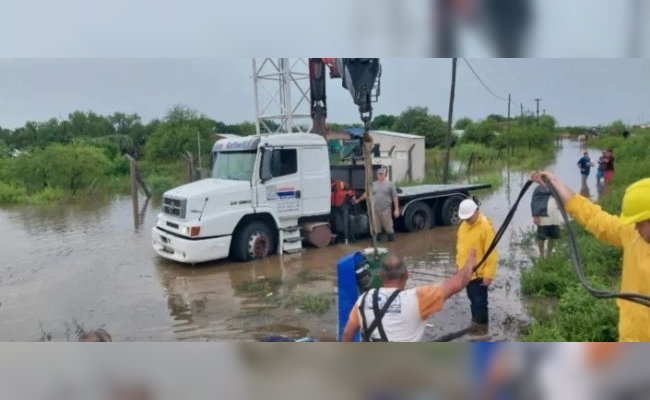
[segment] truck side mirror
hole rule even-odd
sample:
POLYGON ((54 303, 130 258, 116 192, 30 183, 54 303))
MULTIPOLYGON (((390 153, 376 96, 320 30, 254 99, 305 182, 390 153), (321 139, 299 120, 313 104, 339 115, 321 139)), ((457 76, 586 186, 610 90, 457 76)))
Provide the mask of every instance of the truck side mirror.
POLYGON ((260 167, 260 175, 261 183, 264 183, 269 180, 273 177, 271 170, 271 165, 273 150, 268 148, 261 148, 262 153, 260 167))

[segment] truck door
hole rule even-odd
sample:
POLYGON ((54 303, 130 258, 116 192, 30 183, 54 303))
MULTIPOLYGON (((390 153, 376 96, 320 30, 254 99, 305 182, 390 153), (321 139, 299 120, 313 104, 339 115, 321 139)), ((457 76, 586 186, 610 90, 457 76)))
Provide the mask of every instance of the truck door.
POLYGON ((259 175, 256 198, 258 207, 270 207, 275 210, 279 218, 299 218, 302 214, 302 189, 300 171, 298 148, 279 148, 267 147, 262 150, 259 175))
POLYGON ((305 147, 301 148, 300 162, 303 192, 302 197, 303 215, 307 216, 329 214, 331 209, 331 192, 330 169, 328 149, 323 145, 318 147, 305 147))

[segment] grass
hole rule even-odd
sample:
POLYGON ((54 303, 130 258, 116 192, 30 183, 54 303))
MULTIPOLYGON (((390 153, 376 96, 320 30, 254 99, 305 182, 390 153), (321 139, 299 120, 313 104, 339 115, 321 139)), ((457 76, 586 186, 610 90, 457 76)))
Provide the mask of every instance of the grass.
POLYGON ((243 293, 259 297, 263 297, 270 293, 276 293, 279 288, 283 282, 280 277, 268 277, 252 280, 246 281, 240 284, 236 288, 236 290, 243 293))
MULTIPOLYGON (((528 311, 535 321, 527 330, 522 331, 519 340, 524 341, 616 341, 618 337, 617 327, 618 321, 618 310, 614 300, 604 300, 593 298, 579 282, 571 257, 567 240, 561 240, 558 245, 556 254, 548 260, 537 260, 531 268, 522 272, 521 288, 528 306, 528 311), (539 306, 548 303, 555 305, 551 307, 539 306)), ((627 186, 639 179, 647 177, 647 171, 650 171, 650 135, 633 135, 629 139, 616 142, 610 138, 599 139, 601 144, 612 145, 616 156, 615 173, 610 192, 601 199, 600 204, 604 210, 614 215, 619 214, 623 196, 627 186)), ((617 291, 620 283, 622 251, 618 249, 600 242, 575 222, 570 222, 575 232, 589 287, 610 291, 617 291)), ((566 238, 566 230, 562 234, 566 238)))
POLYGON ((305 283, 324 280, 328 280, 329 278, 325 275, 321 273, 317 273, 311 270, 302 270, 297 274, 297 278, 300 283, 305 283))
MULTIPOLYGON (((552 147, 529 149, 522 147, 514 148, 512 153, 473 143, 466 143, 453 148, 450 153, 450 166, 448 177, 448 183, 488 183, 496 187, 500 186, 503 181, 501 173, 508 165, 513 172, 537 168, 541 165, 546 165, 553 161, 556 150, 552 147)), ((426 149, 425 158, 426 173, 425 179, 417 181, 413 180, 405 180, 398 183, 404 187, 423 184, 440 184, 444 182, 443 175, 446 153, 444 149, 426 149)))
POLYGON ((255 298, 265 298, 270 304, 281 307, 298 309, 309 314, 322 315, 330 309, 334 301, 331 293, 320 293, 290 292, 287 296, 280 295, 280 288, 284 286, 290 289, 295 288, 295 284, 320 280, 324 277, 311 271, 307 270, 299 273, 295 280, 290 282, 284 282, 281 277, 268 277, 246 281, 238 285, 235 289, 240 293, 255 298))
POLYGON ((322 293, 315 294, 307 293, 297 292, 291 294, 279 302, 286 308, 297 308, 309 314, 322 315, 328 311, 334 302, 334 300, 330 294, 322 293))

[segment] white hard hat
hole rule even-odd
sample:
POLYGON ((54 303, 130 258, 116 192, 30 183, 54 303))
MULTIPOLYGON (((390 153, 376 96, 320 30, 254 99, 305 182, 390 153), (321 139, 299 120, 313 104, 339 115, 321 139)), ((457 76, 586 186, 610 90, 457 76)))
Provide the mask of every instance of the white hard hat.
POLYGON ((460 219, 465 220, 471 217, 475 212, 478 208, 478 205, 471 199, 466 199, 461 202, 459 206, 459 210, 458 214, 460 219))

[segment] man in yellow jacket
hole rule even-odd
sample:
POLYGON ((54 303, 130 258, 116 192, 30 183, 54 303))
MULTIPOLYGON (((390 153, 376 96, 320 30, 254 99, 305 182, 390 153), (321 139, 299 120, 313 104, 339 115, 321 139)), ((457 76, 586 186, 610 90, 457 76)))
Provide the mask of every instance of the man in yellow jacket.
MULTIPOLYGON (((495 232, 491 221, 479 211, 478 205, 471 199, 464 199, 459 206, 459 217, 462 221, 459 227, 457 237, 456 262, 458 270, 462 269, 471 250, 476 249, 476 260, 481 260, 495 237, 495 232)), ((472 329, 475 333, 487 333, 488 314, 488 289, 495 276, 496 272, 498 253, 496 248, 486 260, 484 264, 472 275, 472 279, 466 288, 467 295, 471 303, 472 329)))
MULTIPOLYGON (((623 250, 623 258, 621 292, 650 295, 650 178, 645 178, 634 183, 627 188, 623 198, 622 215, 618 217, 605 212, 601 207, 582 196, 575 193, 551 173, 545 171, 533 173, 530 179, 542 185, 545 185, 541 177, 545 177, 555 187, 568 214, 599 240, 623 250)), ((619 310, 619 342, 650 342, 650 308, 626 300, 618 299, 617 303, 619 310)))

